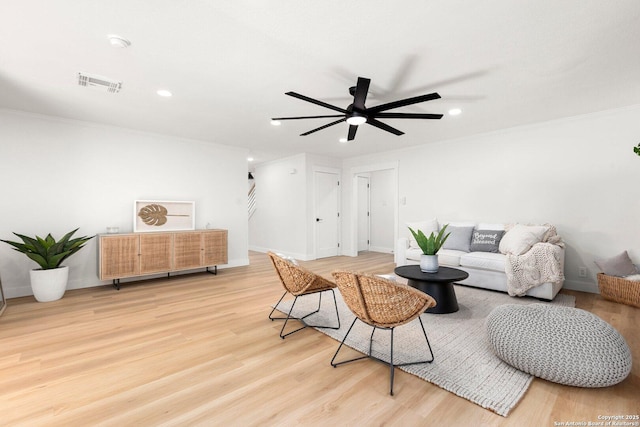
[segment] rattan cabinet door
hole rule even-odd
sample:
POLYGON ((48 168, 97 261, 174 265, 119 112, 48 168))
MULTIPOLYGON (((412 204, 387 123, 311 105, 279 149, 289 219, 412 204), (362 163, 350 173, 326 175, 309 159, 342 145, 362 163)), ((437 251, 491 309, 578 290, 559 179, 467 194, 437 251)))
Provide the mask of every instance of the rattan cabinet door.
POLYGON ((174 261, 173 270, 181 270, 194 268, 198 268, 202 266, 202 247, 201 243, 202 239, 202 232, 184 232, 182 233, 174 233, 174 261))
POLYGON ((140 234, 140 273, 145 274, 170 271, 173 269, 172 262, 173 258, 172 254, 173 242, 173 233, 149 233, 151 234, 140 234))
POLYGON ((203 232, 203 266, 215 266, 225 264, 228 262, 227 247, 227 230, 212 230, 203 232))
POLYGON ((103 235, 99 236, 99 278, 102 280, 116 279, 138 275, 140 271, 139 256, 139 235, 129 234, 121 235, 103 235))

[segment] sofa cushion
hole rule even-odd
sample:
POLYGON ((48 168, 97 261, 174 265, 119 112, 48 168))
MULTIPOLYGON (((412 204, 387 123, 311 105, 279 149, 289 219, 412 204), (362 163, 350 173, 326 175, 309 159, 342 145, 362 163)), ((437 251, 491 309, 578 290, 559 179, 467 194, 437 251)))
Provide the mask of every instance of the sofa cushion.
POLYGON ((417 248, 411 248, 411 247, 406 250, 406 256, 405 254, 406 259, 416 261, 420 261, 420 258, 423 253, 421 249, 417 248))
POLYGON ((451 267, 455 267, 460 265, 460 260, 461 256, 468 253, 463 251, 458 250, 448 249, 442 249, 437 253, 438 257, 438 261, 440 265, 450 266, 451 267))
MULTIPOLYGON (((427 237, 433 232, 438 233, 439 228, 437 219, 435 217, 434 219, 414 222, 407 222, 406 226, 411 228, 417 233, 420 229, 427 237)), ((412 233, 409 232, 409 248, 419 248, 419 246, 414 238, 412 233)))
POLYGON ((499 251, 504 254, 521 255, 525 253, 535 244, 542 241, 544 235, 549 230, 549 226, 532 226, 517 224, 515 226, 506 232, 499 244, 499 251))
POLYGON ((500 253, 482 252, 471 252, 469 253, 464 253, 460 258, 460 266, 477 268, 502 272, 505 272, 506 262, 506 255, 500 253))
POLYGON ((469 248, 471 240, 471 235, 474 229, 474 226, 448 226, 446 230, 445 229, 445 234, 450 233, 447 239, 444 243, 442 247, 444 249, 456 250, 460 251, 469 252, 469 248))
POLYGON ((492 229, 483 229, 477 228, 473 230, 470 246, 470 251, 474 252, 478 251, 483 252, 499 253, 499 244, 505 232, 504 230, 492 229))
POLYGON ((621 253, 608 259, 599 259, 595 260, 595 263, 604 274, 611 276, 618 276, 620 277, 637 274, 638 272, 635 266, 632 262, 626 250, 621 253))

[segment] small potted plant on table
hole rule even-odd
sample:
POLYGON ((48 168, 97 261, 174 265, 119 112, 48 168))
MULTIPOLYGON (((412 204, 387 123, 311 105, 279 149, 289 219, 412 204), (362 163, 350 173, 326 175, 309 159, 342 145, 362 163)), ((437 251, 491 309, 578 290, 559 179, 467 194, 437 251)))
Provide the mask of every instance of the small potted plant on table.
POLYGON ((40 268, 31 270, 30 275, 32 291, 37 301, 42 302, 54 301, 62 298, 66 289, 68 278, 68 266, 61 266, 62 262, 82 248, 87 241, 94 237, 85 236, 71 239, 71 236, 79 229, 75 229, 65 235, 57 242, 50 233, 44 238, 37 236, 33 238, 13 232, 23 243, 4 240, 0 240, 12 246, 14 250, 23 253, 38 264, 40 268))
POLYGON ((408 227, 422 251, 423 253, 420 260, 420 267, 421 271, 429 273, 436 273, 439 268, 437 253, 450 235, 450 233, 444 234, 448 224, 445 224, 436 236, 433 231, 428 238, 421 230, 415 231, 410 227, 408 227))

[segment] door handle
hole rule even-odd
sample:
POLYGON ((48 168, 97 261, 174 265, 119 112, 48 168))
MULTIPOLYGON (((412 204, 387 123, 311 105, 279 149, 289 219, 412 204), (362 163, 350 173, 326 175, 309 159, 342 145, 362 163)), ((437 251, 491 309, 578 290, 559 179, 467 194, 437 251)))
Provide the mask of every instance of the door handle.
POLYGON ((320 218, 316 218, 316 222, 320 222, 323 220, 320 218))

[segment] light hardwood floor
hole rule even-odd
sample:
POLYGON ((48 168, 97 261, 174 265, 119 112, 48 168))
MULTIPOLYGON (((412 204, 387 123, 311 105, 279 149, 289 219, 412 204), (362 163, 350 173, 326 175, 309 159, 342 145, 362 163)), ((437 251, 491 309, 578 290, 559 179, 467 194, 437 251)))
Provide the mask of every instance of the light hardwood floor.
MULTIPOLYGON (((250 253, 251 266, 219 270, 218 276, 202 273, 124 284, 119 292, 108 286, 69 291, 61 301, 39 304, 31 297, 11 299, 0 321, 0 425, 51 426, 154 426, 158 425, 291 426, 367 426, 388 425, 411 426, 552 426, 562 422, 595 422, 603 415, 635 415, 640 413, 640 379, 638 326, 640 309, 605 301, 597 294, 563 291, 576 296, 577 306, 597 314, 622 332, 632 350, 634 361, 633 373, 617 386, 601 389, 579 389, 536 379, 520 403, 506 419, 400 370, 396 371, 395 396, 388 396, 388 366, 370 360, 333 369, 328 363, 339 343, 310 327, 283 340, 277 336, 281 324, 267 319, 270 307, 283 292, 266 254, 250 253)), ((385 274, 394 270, 391 254, 366 253, 356 257, 337 257, 302 263, 307 267, 330 278, 330 271, 341 268, 385 274)))

